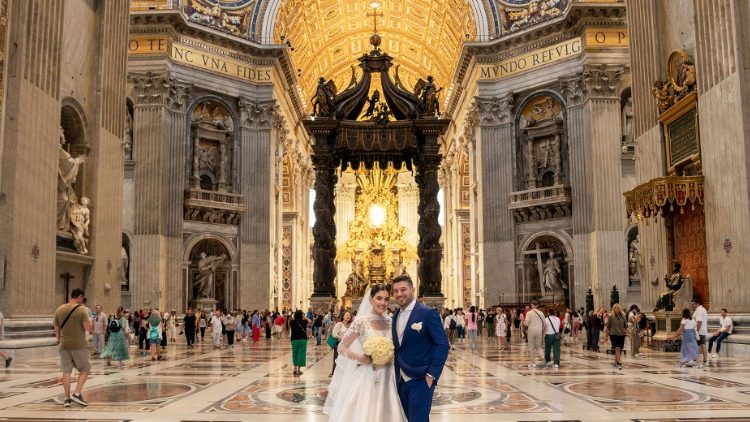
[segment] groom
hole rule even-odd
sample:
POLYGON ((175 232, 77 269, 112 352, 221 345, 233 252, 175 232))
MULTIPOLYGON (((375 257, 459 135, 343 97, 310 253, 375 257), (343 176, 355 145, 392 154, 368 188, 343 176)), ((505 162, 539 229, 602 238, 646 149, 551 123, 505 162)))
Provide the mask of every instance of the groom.
POLYGON ((449 343, 438 312, 416 301, 413 282, 408 275, 401 275, 393 279, 393 296, 401 308, 394 313, 392 326, 395 351, 395 367, 399 398, 409 422, 428 422, 435 387, 445 364, 449 350, 449 343))

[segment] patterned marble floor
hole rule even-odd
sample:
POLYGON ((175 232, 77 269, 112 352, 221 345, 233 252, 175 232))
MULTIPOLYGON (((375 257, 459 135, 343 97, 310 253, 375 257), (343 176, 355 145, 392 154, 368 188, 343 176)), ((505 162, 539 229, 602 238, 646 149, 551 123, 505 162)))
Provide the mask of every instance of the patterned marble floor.
MULTIPOLYGON (((290 345, 287 339, 268 341, 264 339, 258 344, 239 343, 231 350, 214 350, 204 343, 189 351, 182 343, 169 346, 166 360, 154 363, 131 347, 131 359, 121 367, 108 367, 103 360, 92 359, 92 375, 85 386, 84 395, 90 405, 86 408, 78 406, 63 408, 57 360, 53 358, 29 359, 19 355, 10 369, 0 369, 0 421, 51 421, 66 420, 89 421, 327 421, 321 412, 329 379, 332 355, 326 344, 316 347, 312 341, 308 348, 308 368, 300 379, 291 376, 290 345)), ((494 344, 482 337, 479 353, 469 353, 463 344, 451 352, 435 398, 432 421, 540 421, 544 420, 609 421, 750 421, 750 362, 737 359, 721 359, 707 369, 677 368, 677 354, 645 351, 643 359, 624 358, 624 370, 613 370, 611 356, 581 351, 581 347, 565 346, 560 369, 529 369, 525 343, 513 342, 510 351, 498 351, 494 344)))

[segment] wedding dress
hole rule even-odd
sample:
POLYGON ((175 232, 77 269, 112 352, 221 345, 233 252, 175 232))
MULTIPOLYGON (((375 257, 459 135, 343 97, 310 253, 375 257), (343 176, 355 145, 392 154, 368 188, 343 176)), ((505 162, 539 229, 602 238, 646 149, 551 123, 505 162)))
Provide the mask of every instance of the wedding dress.
POLYGON ((335 372, 328 389, 328 396, 324 406, 324 413, 329 415, 331 422, 372 422, 390 421, 397 422, 406 420, 398 394, 393 363, 383 366, 364 365, 348 356, 353 357, 364 354, 362 346, 371 336, 383 336, 392 340, 391 319, 383 315, 372 314, 368 290, 364 297, 356 318, 342 339, 338 349, 339 355, 335 372))

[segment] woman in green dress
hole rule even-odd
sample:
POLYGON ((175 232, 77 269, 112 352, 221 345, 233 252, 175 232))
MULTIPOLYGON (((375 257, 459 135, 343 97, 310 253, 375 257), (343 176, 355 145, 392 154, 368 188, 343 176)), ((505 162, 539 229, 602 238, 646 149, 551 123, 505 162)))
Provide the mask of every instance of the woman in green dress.
POLYGON ((307 328, 309 321, 304 315, 301 310, 297 310, 294 315, 294 319, 290 323, 292 351, 292 357, 294 369, 293 375, 296 376, 302 375, 301 368, 302 367, 306 366, 307 338, 306 328, 307 328))
POLYGON ((121 305, 117 310, 116 315, 110 320, 109 327, 110 334, 109 341, 101 353, 99 357, 107 359, 107 365, 111 366, 112 360, 119 361, 122 365, 122 361, 129 359, 129 346, 128 337, 129 327, 127 315, 123 313, 123 308, 121 305))

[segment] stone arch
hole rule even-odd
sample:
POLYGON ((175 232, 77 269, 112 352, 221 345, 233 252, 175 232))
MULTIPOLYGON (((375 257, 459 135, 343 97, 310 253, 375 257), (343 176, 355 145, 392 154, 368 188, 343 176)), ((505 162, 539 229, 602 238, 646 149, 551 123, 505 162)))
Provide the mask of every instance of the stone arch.
MULTIPOLYGON (((496 19, 492 18, 496 13, 493 6, 488 12, 487 7, 484 0, 465 0, 470 6, 472 10, 476 27, 476 40, 481 41, 486 41, 490 39, 490 23, 494 26, 496 19)), ((279 9, 285 0, 267 0, 264 7, 261 11, 261 24, 256 26, 260 32, 259 39, 262 44, 273 44, 276 42, 274 38, 274 32, 279 9)))
POLYGON ((60 125, 64 132, 67 144, 76 145, 88 146, 89 140, 87 128, 88 128, 86 116, 80 103, 75 99, 71 97, 65 97, 61 103, 61 116, 60 125))
POLYGON ((558 304, 565 303, 574 303, 574 265, 572 239, 565 231, 541 230, 527 235, 521 240, 517 255, 518 292, 521 292, 522 301, 527 301, 533 299, 540 299, 546 302, 558 304), (545 277, 550 251, 554 251, 557 260, 560 273, 558 278, 559 286, 557 290, 546 285, 545 277), (564 255, 561 260, 560 254, 564 255))
POLYGON ((189 237, 184 241, 183 258, 183 296, 182 301, 185 307, 194 307, 206 310, 218 308, 227 309, 237 307, 238 273, 237 249, 229 240, 219 235, 211 233, 198 233, 189 237), (226 255, 227 259, 218 266, 212 276, 207 288, 210 293, 206 297, 203 287, 196 284, 200 272, 197 265, 203 251, 207 256, 217 256, 226 255))
POLYGON ((199 243, 205 240, 213 240, 218 242, 225 248, 229 255, 228 261, 232 264, 237 264, 237 248, 232 243, 232 242, 225 238, 212 233, 196 233, 187 238, 183 243, 183 263, 191 263, 191 253, 199 243))

